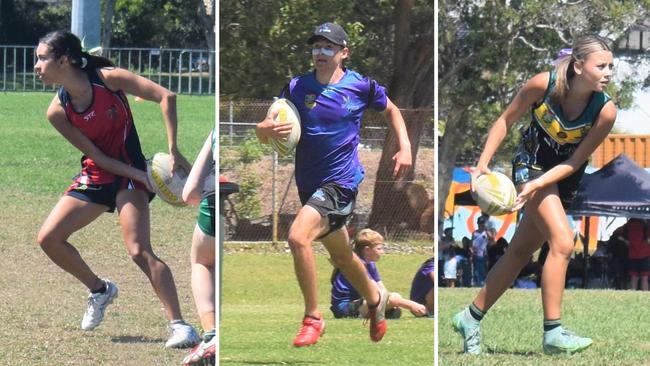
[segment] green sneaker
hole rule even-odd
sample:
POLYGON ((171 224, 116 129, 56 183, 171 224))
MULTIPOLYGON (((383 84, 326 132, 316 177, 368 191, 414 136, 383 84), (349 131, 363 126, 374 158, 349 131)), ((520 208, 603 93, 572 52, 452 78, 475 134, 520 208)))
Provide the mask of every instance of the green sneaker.
POLYGON ((480 323, 476 322, 468 321, 466 311, 467 313, 467 309, 456 314, 452 319, 452 323, 454 330, 460 334, 464 338, 463 343, 463 349, 464 353, 475 355, 479 355, 481 353, 480 334, 480 323))
POLYGON ((582 351, 590 346, 593 342, 592 338, 581 337, 570 331, 564 329, 560 326, 548 332, 544 332, 543 343, 543 351, 547 354, 571 354, 582 351))

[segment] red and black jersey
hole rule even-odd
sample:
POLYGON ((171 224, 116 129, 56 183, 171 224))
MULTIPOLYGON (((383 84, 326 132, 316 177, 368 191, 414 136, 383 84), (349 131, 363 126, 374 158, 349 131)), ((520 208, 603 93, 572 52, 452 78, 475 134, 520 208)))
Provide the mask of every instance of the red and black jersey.
MULTIPOLYGON (((110 157, 142 170, 146 170, 146 162, 140 146, 131 111, 125 94, 121 90, 116 91, 110 90, 95 70, 88 72, 89 81, 92 87, 92 102, 86 110, 80 112, 74 111, 69 94, 62 86, 58 92, 58 96, 69 121, 87 137, 105 154, 110 157)), ((91 159, 84 155, 81 160, 82 171, 75 181, 81 184, 101 184, 112 183, 117 179, 115 175, 100 167, 91 159)))

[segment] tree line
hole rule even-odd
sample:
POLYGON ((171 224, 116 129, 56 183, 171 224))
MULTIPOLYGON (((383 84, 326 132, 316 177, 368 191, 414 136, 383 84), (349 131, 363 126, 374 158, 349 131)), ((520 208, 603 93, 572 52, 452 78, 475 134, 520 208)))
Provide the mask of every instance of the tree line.
MULTIPOLYGON (((214 49, 215 2, 203 0, 101 0, 101 10, 102 46, 106 48, 111 47, 149 47, 214 49)), ((40 37, 53 30, 70 28, 71 21, 72 1, 49 2, 33 0, 0 0, 0 45, 35 45, 40 37)))

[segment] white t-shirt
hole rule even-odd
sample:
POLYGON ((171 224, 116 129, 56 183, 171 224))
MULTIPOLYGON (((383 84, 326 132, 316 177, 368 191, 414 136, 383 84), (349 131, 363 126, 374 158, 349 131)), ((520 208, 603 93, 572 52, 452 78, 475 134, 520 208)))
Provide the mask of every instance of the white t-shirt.
POLYGON ((473 255, 479 257, 485 257, 488 243, 488 238, 487 229, 482 232, 476 231, 472 234, 472 239, 473 255))

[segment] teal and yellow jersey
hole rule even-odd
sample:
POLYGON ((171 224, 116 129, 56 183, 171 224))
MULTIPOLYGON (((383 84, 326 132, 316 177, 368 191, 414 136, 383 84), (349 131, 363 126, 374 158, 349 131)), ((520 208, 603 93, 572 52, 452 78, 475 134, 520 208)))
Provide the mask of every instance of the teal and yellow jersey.
MULTIPOLYGON (((513 181, 515 185, 522 184, 540 176, 545 172, 564 161, 568 160, 586 136, 597 119, 600 112, 604 106, 611 99, 605 92, 593 92, 587 105, 578 118, 570 120, 564 116, 561 106, 554 104, 551 100, 550 96, 556 84, 556 72, 551 72, 548 85, 542 101, 532 106, 531 111, 531 124, 522 131, 522 138, 513 161, 513 181)), ((564 207, 570 207, 587 165, 586 161, 576 172, 557 183, 559 195, 564 207)))
POLYGON ((545 171, 566 160, 570 157, 590 130, 604 105, 611 99, 605 92, 593 92, 587 105, 578 118, 569 121, 564 115, 561 106, 555 104, 550 100, 550 95, 555 87, 556 76, 555 72, 551 72, 548 86, 542 101, 531 108, 531 123, 528 128, 523 131, 522 140, 513 163, 526 166, 545 171))

